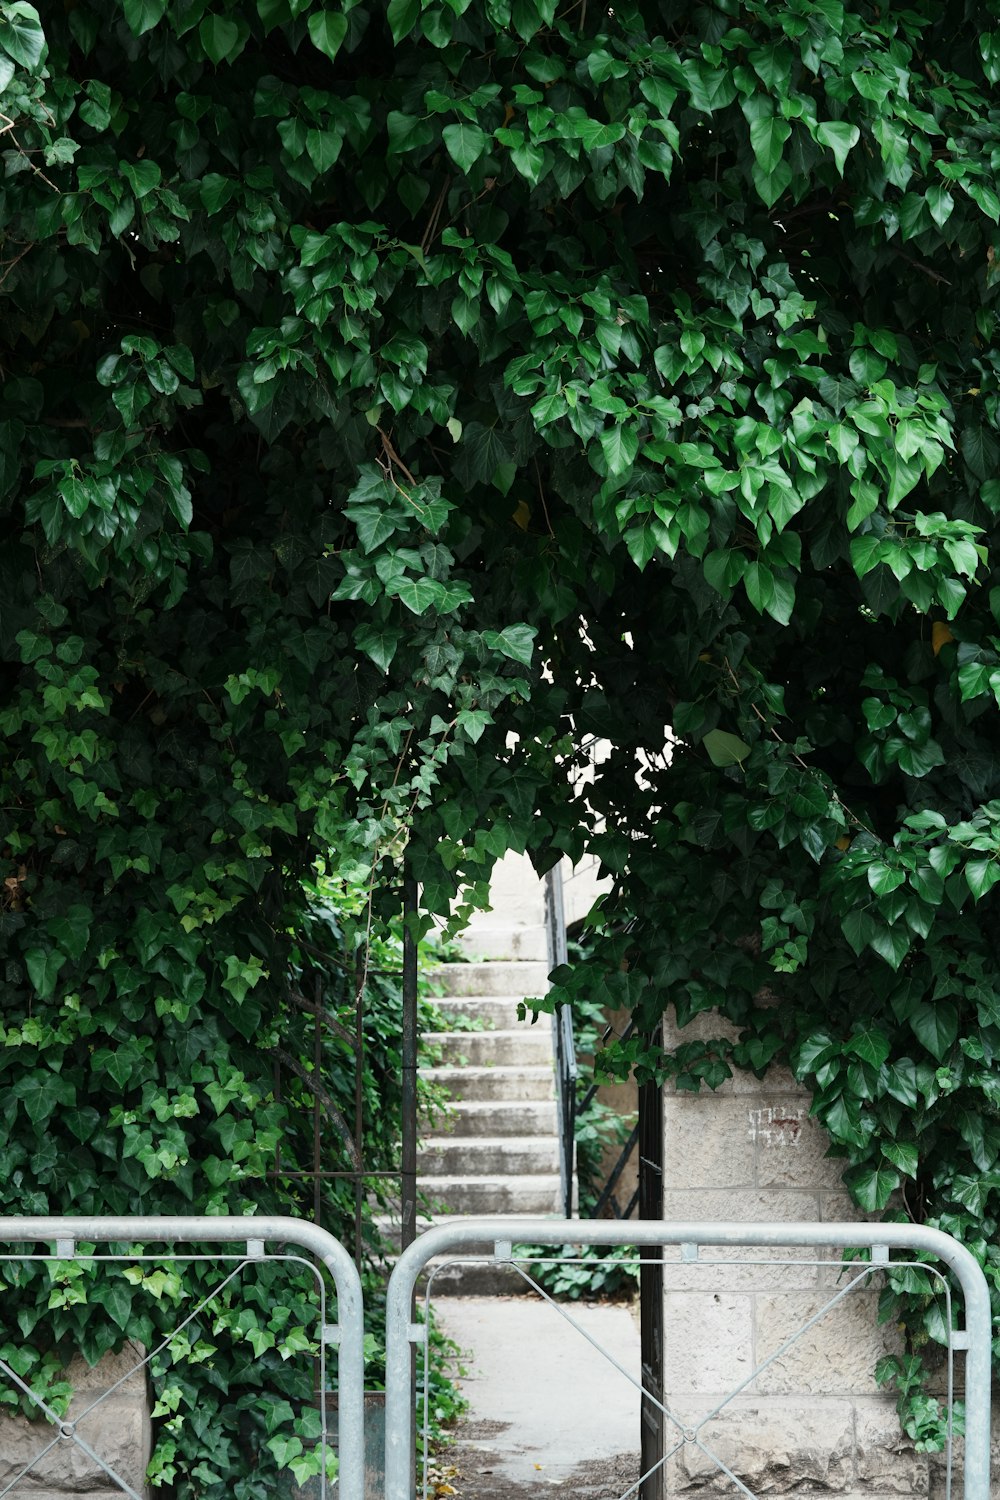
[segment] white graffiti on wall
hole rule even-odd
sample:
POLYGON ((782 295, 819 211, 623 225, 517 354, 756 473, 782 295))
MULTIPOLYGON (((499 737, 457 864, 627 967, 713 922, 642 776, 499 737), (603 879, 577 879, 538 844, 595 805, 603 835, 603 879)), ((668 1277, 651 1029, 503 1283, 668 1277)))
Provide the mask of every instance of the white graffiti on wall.
POLYGON ((797 1148, 801 1145, 803 1122, 807 1116, 807 1108, 803 1105, 789 1103, 749 1109, 749 1140, 767 1147, 788 1147, 797 1148))

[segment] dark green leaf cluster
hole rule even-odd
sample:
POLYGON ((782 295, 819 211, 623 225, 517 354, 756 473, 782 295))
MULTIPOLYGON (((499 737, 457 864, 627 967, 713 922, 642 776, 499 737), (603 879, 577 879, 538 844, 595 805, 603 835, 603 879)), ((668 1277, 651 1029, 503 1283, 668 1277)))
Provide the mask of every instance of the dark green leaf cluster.
MULTIPOLYGON (((228 0, 85 0, 42 17, 24 0, 0 3, 2 402, 0 441, 0 696, 5 1178, 10 1206, 247 1205, 286 1119, 267 1084, 273 1047, 294 1028, 289 997, 316 858, 371 884, 377 912, 392 909, 404 846, 428 911, 459 920, 503 852, 530 848, 538 866, 591 852, 613 878, 590 964, 562 980, 636 1013, 639 1037, 663 1014, 722 1013, 719 1036, 662 1056, 633 1039, 606 1063, 694 1088, 783 1057, 807 1080, 860 1203, 951 1226, 995 1272, 998 822, 1000 345, 997 334, 1000 121, 995 7, 869 4, 629 1, 612 9, 544 0, 228 0)), ((909 1302, 913 1341, 941 1333, 937 1302, 909 1302)))

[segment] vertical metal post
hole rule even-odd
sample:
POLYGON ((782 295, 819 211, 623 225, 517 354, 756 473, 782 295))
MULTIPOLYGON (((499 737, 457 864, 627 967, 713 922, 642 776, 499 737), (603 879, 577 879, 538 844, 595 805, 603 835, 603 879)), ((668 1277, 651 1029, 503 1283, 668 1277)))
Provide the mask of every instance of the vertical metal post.
MULTIPOLYGON (((561 1204, 565 1218, 572 1218, 574 1209, 576 1092, 578 1074, 571 1014, 569 1006, 557 1006, 552 1016, 553 1046, 556 1068, 557 1115, 559 1127, 561 1204)), ((568 957, 561 863, 557 863, 545 876, 545 923, 548 961, 550 970, 566 963, 568 957)))
MULTIPOLYGON (((402 1142, 401 1165, 401 1250, 405 1251, 416 1239, 417 1183, 417 1099, 418 1025, 417 944, 410 924, 417 912, 417 884, 408 874, 404 874, 403 895, 403 1026, 402 1049, 402 1142)), ((409 1344, 409 1371, 411 1398, 409 1417, 411 1464, 409 1479, 411 1494, 415 1494, 416 1412, 416 1347, 409 1344)), ((415 1296, 408 1309, 411 1324, 415 1317, 415 1296)))
MULTIPOLYGON (((323 1168, 321 1114, 320 1100, 314 1094, 313 1099, 313 1158, 312 1167, 313 1189, 313 1219, 318 1226, 322 1227, 322 1172, 323 1168)), ((321 1017, 323 1013, 323 987, 321 977, 317 972, 314 985, 313 1050, 314 1077, 320 1081, 324 1075, 323 1041, 321 1017)), ((356 1143, 360 1151, 360 1139, 356 1143)))
MULTIPOLYGON (((662 1251, 658 1246, 641 1246, 640 1251, 640 1334, 642 1382, 647 1394, 641 1398, 640 1419, 641 1472, 645 1474, 659 1464, 641 1483, 638 1500, 664 1500, 664 1475, 661 1461, 665 1452, 665 1421, 663 1412, 664 1332, 662 1251)), ((643 1220, 663 1221, 663 1119, 661 1090, 654 1081, 640 1085, 638 1093, 639 1217, 643 1220)), ((661 1032, 658 1026, 649 1039, 651 1047, 660 1045, 661 1032)))
POLYGON ((418 1022, 417 999, 417 947, 410 923, 417 910, 417 883, 406 874, 403 886, 403 1018, 402 1041, 402 1142, 401 1165, 401 1248, 405 1250, 416 1237, 417 1129, 417 1056, 418 1022))
MULTIPOLYGON (((356 954, 355 966, 355 1142, 360 1152, 364 1139, 364 1001, 368 955, 366 942, 365 952, 356 954)), ((365 1196, 365 1180, 359 1175, 354 1180, 354 1210, 355 1214, 354 1235, 355 1262, 360 1274, 363 1258, 363 1215, 365 1196)))

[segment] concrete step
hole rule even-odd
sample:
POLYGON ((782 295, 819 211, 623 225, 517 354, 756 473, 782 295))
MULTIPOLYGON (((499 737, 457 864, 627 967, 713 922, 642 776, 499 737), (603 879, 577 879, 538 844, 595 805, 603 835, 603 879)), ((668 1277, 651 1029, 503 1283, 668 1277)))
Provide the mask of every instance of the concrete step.
MULTIPOLYGON (((481 1245, 465 1247, 454 1255, 435 1257, 428 1264, 428 1271, 418 1279, 418 1289, 422 1292, 429 1282, 432 1297, 458 1295, 493 1294, 511 1295, 534 1294, 527 1282, 506 1263, 496 1264, 486 1260, 474 1260, 477 1254, 491 1254, 493 1249, 491 1241, 481 1245)), ((381 1215, 377 1221, 384 1237, 397 1252, 400 1244, 400 1225, 398 1213, 394 1215, 381 1215)), ((444 1222, 441 1218, 433 1219, 421 1214, 418 1218, 418 1236, 434 1224, 444 1222)), ((559 1217, 548 1212, 544 1217, 559 1217)), ((507 1215, 516 1219, 518 1214, 507 1215)))
POLYGON ((475 1177, 461 1176, 442 1176, 426 1180, 422 1186, 435 1216, 443 1213, 459 1215, 554 1214, 558 1208, 561 1181, 557 1172, 536 1175, 475 1177))
MULTIPOLYGON (((519 1020, 518 1007, 523 1001, 522 997, 513 996, 495 997, 465 996, 447 996, 434 1001, 442 1013, 463 1023, 471 1023, 470 1029, 480 1029, 486 1027, 494 1029, 512 1029, 531 1022, 519 1020)), ((548 1017, 542 1017, 536 1025, 541 1026, 551 1022, 548 1017)))
POLYGON ((522 997, 543 995, 548 987, 548 965, 546 961, 522 961, 502 960, 479 963, 444 964, 431 972, 434 982, 441 987, 445 995, 467 996, 472 995, 489 995, 508 996, 513 994, 522 997))
POLYGON ((554 1092, 554 1074, 551 1064, 544 1064, 485 1067, 454 1065, 442 1065, 420 1071, 429 1081, 443 1085, 454 1099, 465 1101, 536 1101, 552 1099, 554 1092))
POLYGON ((554 1101, 519 1101, 467 1100, 455 1101, 447 1115, 423 1131, 422 1140, 453 1137, 486 1137, 555 1136, 557 1129, 557 1117, 554 1101))
POLYGON ((544 923, 515 923, 474 918, 471 924, 459 937, 458 942, 469 956, 488 960, 547 961, 547 939, 544 923))
POLYGON ((464 1032, 424 1033, 425 1042, 439 1051, 443 1063, 448 1064, 463 1061, 474 1066, 497 1064, 509 1066, 517 1064, 542 1064, 552 1056, 552 1038, 548 1029, 524 1027, 520 1029, 464 1032))
MULTIPOLYGON (((535 1175, 557 1172, 559 1168, 558 1142, 553 1136, 489 1137, 481 1136, 431 1140, 424 1143, 419 1152, 418 1169, 421 1176, 426 1178, 456 1175, 494 1176, 535 1175)), ((434 1184, 428 1183, 427 1190, 432 1196, 435 1191, 434 1184)))
MULTIPOLYGON (((432 1276, 429 1281, 431 1297, 493 1295, 515 1296, 520 1295, 538 1295, 534 1287, 509 1264, 499 1264, 487 1261, 451 1261, 435 1258, 429 1264, 428 1269, 432 1276)), ((428 1284, 426 1276, 417 1284, 422 1288, 428 1284)))

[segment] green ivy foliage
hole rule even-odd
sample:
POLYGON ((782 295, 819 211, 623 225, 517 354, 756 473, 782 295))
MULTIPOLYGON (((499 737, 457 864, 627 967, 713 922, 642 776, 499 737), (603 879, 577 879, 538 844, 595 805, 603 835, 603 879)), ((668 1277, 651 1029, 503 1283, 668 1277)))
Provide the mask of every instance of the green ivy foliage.
MULTIPOLYGON (((694 1087, 784 1058, 808 1085, 861 1208, 939 1223, 972 1247, 999 1292, 1000 1128, 997 1117, 1000 637, 997 288, 1000 26, 997 4, 792 0, 786 5, 627 0, 613 8, 551 0, 111 0, 37 12, 26 0, 1 0, 3 403, 0 445, 0 695, 5 1197, 7 1207, 249 1206, 249 1181, 284 1124, 264 1078, 288 1008, 304 881, 319 854, 370 881, 378 910, 391 907, 404 844, 428 913, 446 914, 461 887, 479 900, 492 861, 507 850, 598 855, 616 883, 598 919, 595 958, 553 997, 594 989, 641 1021, 718 1010, 739 1031, 659 1057, 631 1041, 605 1061, 694 1087), (248 1130, 238 1157, 218 1121, 248 1130)), ((887 1292, 885 1313, 907 1322, 913 1359, 944 1330, 932 1294, 912 1285, 887 1292)), ((895 1372, 911 1395, 920 1370, 895 1372)))

